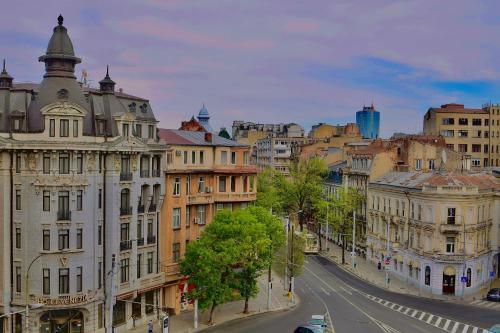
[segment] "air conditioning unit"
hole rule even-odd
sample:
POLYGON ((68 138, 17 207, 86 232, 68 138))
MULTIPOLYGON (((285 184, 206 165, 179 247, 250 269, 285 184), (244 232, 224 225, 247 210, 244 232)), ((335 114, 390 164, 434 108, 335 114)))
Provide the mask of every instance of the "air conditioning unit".
POLYGON ((177 150, 175 153, 176 156, 181 156, 182 155, 182 151, 177 150))

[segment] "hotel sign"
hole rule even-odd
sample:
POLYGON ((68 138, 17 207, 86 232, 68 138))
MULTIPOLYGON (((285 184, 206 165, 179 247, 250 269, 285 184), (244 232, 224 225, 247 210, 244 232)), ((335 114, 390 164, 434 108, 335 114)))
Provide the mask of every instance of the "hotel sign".
POLYGON ((75 305, 87 302, 89 298, 87 294, 81 294, 83 295, 70 296, 54 298, 46 297, 35 297, 35 302, 43 304, 47 306, 62 306, 75 305))

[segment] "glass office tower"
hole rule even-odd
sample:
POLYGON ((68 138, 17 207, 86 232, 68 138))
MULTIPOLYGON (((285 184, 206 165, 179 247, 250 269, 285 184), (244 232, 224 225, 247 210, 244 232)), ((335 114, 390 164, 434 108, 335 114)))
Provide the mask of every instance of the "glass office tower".
POLYGON ((364 106, 362 111, 356 112, 356 123, 360 131, 363 138, 370 139, 375 139, 379 137, 380 116, 379 112, 375 110, 373 104, 370 106, 364 106))

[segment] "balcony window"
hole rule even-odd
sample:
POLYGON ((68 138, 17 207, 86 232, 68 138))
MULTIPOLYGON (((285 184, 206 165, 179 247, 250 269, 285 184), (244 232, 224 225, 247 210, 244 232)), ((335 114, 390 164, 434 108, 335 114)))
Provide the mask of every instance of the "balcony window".
POLYGON ((153 252, 148 252, 147 255, 147 274, 152 274, 153 272, 153 252))
POLYGON ((60 229, 58 232, 58 249, 61 250, 69 249, 69 230, 67 229, 60 229))
POLYGON ((65 119, 61 119, 60 122, 60 137, 68 137, 69 135, 69 120, 65 119))
POLYGON ((174 177, 173 180, 173 195, 175 196, 179 196, 180 194, 180 177, 174 177))
POLYGON ((454 208, 448 208, 447 210, 448 214, 447 219, 447 224, 455 224, 456 216, 456 209, 454 208))
POLYGON ((455 237, 446 237, 446 253, 455 253, 455 237))
POLYGON ((50 154, 43 154, 43 173, 45 174, 49 174, 50 172, 50 154))
POLYGON ((60 153, 59 156, 59 173, 62 174, 69 174, 70 167, 70 163, 69 154, 67 153, 60 153))
POLYGON ((121 223, 120 228, 120 241, 128 241, 129 239, 129 223, 121 223))
POLYGON ((121 211, 121 215, 129 215, 131 214, 130 199, 130 190, 128 189, 123 189, 121 192, 121 205, 120 207, 121 211))
POLYGON ((219 176, 219 192, 226 192, 226 177, 224 176, 219 176))
POLYGON ((196 151, 192 151, 191 154, 191 162, 192 164, 196 164, 196 151))
POLYGON ((77 229, 76 238, 76 248, 78 249, 82 249, 83 245, 83 229, 79 228, 77 229))
POLYGON ((45 295, 49 295, 50 293, 50 269, 43 269, 43 294, 45 295))
POLYGON ((180 229, 180 217, 181 219, 180 212, 180 208, 173 208, 173 218, 172 223, 173 229, 180 229))
POLYGON ((69 198, 69 191, 60 191, 58 197, 58 220, 70 220, 69 198))
POLYGON ((69 282, 69 269, 67 268, 63 268, 59 269, 59 294, 69 294, 70 289, 69 282))
POLYGON ((50 251, 50 230, 46 229, 43 230, 42 239, 42 249, 45 251, 50 251))
POLYGON ((204 193, 205 191, 205 178, 203 177, 199 177, 198 182, 198 193, 204 193))
POLYGON ((120 260, 120 281, 121 283, 125 283, 129 281, 129 266, 130 260, 129 258, 125 258, 120 260))
POLYGON ((188 206, 186 206, 186 217, 185 219, 186 227, 189 227, 190 225, 190 207, 188 206))
POLYGON ((140 171, 141 177, 146 178, 147 178, 151 175, 149 175, 150 165, 150 160, 149 156, 146 155, 141 157, 140 171))
POLYGON ((468 119, 466 118, 459 118, 459 122, 458 120, 459 125, 468 125, 468 119))
POLYGON ((231 192, 235 192, 236 190, 236 178, 235 176, 231 176, 230 179, 231 192))
POLYGON ((178 263, 180 260, 180 243, 174 243, 173 246, 173 261, 174 263, 178 263))

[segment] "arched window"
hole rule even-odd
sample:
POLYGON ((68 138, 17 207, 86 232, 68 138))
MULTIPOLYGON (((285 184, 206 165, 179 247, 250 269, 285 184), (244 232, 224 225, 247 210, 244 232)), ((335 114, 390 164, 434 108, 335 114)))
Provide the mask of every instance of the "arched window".
POLYGON ((425 271, 425 285, 431 286, 430 285, 431 275, 431 270, 429 266, 426 266, 425 271))
POLYGON ((467 277, 466 287, 471 287, 471 281, 472 283, 471 279, 472 280, 471 268, 468 268, 467 271, 466 275, 467 277))

